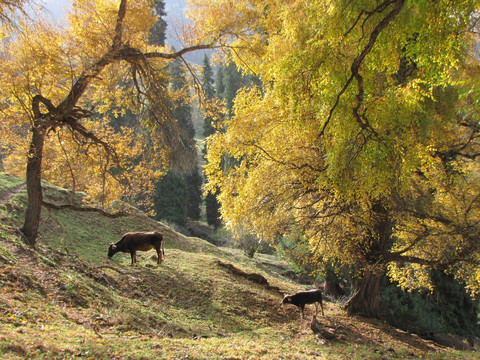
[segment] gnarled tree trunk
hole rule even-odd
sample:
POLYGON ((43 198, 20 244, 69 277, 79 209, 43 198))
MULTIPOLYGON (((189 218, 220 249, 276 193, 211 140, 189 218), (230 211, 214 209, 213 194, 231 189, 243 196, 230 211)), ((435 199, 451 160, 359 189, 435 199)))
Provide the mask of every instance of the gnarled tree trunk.
POLYGON ((42 203, 42 195, 43 197, 41 182, 42 169, 43 149, 46 132, 46 127, 36 120, 32 129, 32 137, 27 162, 26 177, 27 191, 28 197, 26 210, 24 224, 21 230, 25 237, 28 243, 34 246, 36 242, 40 222, 42 203))
POLYGON ((357 280, 354 294, 345 305, 345 308, 349 314, 359 314, 374 317, 378 317, 379 313, 380 293, 380 285, 383 274, 381 271, 378 271, 367 269, 362 277, 357 280))

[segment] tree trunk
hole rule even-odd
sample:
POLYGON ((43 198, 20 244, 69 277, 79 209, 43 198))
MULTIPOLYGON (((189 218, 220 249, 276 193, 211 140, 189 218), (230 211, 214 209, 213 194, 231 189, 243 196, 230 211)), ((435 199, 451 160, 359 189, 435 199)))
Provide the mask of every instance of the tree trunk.
POLYGON ((328 295, 334 298, 339 298, 344 295, 345 295, 345 291, 341 287, 339 278, 335 272, 333 266, 327 264, 325 271, 325 281, 323 287, 323 291, 325 295, 328 295))
POLYGON ((378 317, 379 313, 380 291, 380 285, 382 277, 382 273, 378 271, 365 270, 364 276, 356 281, 354 296, 345 304, 345 308, 349 314, 357 314, 374 317, 378 317))
POLYGON ((36 242, 40 222, 42 203, 42 189, 41 182, 42 166, 43 150, 46 128, 35 122, 35 124, 32 128, 32 137, 27 161, 26 176, 27 191, 28 197, 27 206, 25 216, 24 224, 21 230, 29 244, 34 246, 36 242))

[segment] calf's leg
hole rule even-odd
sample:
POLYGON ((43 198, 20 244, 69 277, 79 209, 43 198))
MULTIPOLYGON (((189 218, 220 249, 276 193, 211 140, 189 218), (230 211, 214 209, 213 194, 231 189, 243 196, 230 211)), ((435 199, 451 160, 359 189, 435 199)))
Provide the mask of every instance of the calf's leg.
POLYGON ((324 316, 324 312, 323 303, 321 299, 319 302, 321 308, 322 316, 324 316))

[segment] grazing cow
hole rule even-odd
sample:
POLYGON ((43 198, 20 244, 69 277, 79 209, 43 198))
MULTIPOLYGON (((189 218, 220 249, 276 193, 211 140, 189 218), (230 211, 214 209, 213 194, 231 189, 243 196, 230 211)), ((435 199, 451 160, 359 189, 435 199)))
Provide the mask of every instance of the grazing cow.
POLYGON ((318 309, 318 304, 320 304, 321 309, 323 317, 324 313, 322 299, 322 294, 321 290, 317 290, 303 291, 299 291, 294 294, 285 296, 281 304, 291 304, 296 306, 301 309, 302 318, 304 318, 304 312, 305 304, 311 304, 315 303, 315 309, 316 307, 315 315, 317 315, 318 309))
POLYGON ((116 252, 130 252, 132 263, 131 265, 134 266, 136 262, 136 251, 146 251, 155 248, 158 257, 157 264, 161 263, 165 255, 164 248, 164 235, 158 232, 130 232, 124 234, 120 241, 114 244, 110 244, 108 251, 108 257, 111 258, 116 252))

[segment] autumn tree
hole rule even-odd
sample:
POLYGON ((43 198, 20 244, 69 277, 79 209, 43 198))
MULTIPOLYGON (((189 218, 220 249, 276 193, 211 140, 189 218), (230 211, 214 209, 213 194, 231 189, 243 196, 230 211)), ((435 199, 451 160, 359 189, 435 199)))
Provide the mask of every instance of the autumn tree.
POLYGON ((239 225, 272 242, 284 235, 307 242, 317 262, 352 268, 357 280, 355 292, 346 307, 351 313, 378 314, 380 280, 385 274, 405 288, 432 287, 431 269, 451 274, 464 281, 472 294, 478 294, 480 287, 480 231, 479 104, 477 100, 480 94, 478 41, 479 5, 477 1, 442 2, 404 0, 380 1, 335 1, 319 0, 306 2, 278 1, 195 1, 191 2, 199 38, 208 39, 224 35, 220 41, 233 51, 230 55, 244 71, 257 74, 263 82, 263 89, 245 89, 236 95, 233 117, 224 122, 224 132, 217 132, 209 140, 207 175, 210 189, 220 188, 221 217, 232 228, 239 225), (226 156, 236 159, 234 166, 224 167, 223 160, 226 156))
POLYGON ((0 0, 0 21, 2 22, 6 22, 10 23, 15 15, 15 12, 19 12, 17 11, 23 12, 24 10, 24 6, 28 3, 34 1, 30 0, 0 0))
POLYGON ((69 27, 62 28, 40 21, 35 21, 25 18, 19 20, 16 34, 3 41, 1 55, 5 70, 0 92, 2 108, 1 132, 8 154, 5 167, 7 171, 18 172, 26 162, 26 178, 28 201, 22 232, 29 243, 34 244, 37 238, 43 201, 41 181, 43 177, 56 183, 73 182, 80 189, 87 191, 91 199, 106 204, 123 196, 133 197, 138 191, 152 191, 152 180, 162 175, 167 167, 180 163, 188 156, 178 128, 169 114, 167 105, 170 94, 167 85, 166 64, 190 51, 209 47, 205 45, 194 45, 173 53, 148 42, 150 28, 157 20, 147 0, 120 0, 116 1, 76 0, 72 5, 69 27), (121 113, 130 110, 142 115, 139 119, 140 125, 153 130, 149 139, 126 129, 116 135, 102 115, 112 108, 118 108, 121 113))

